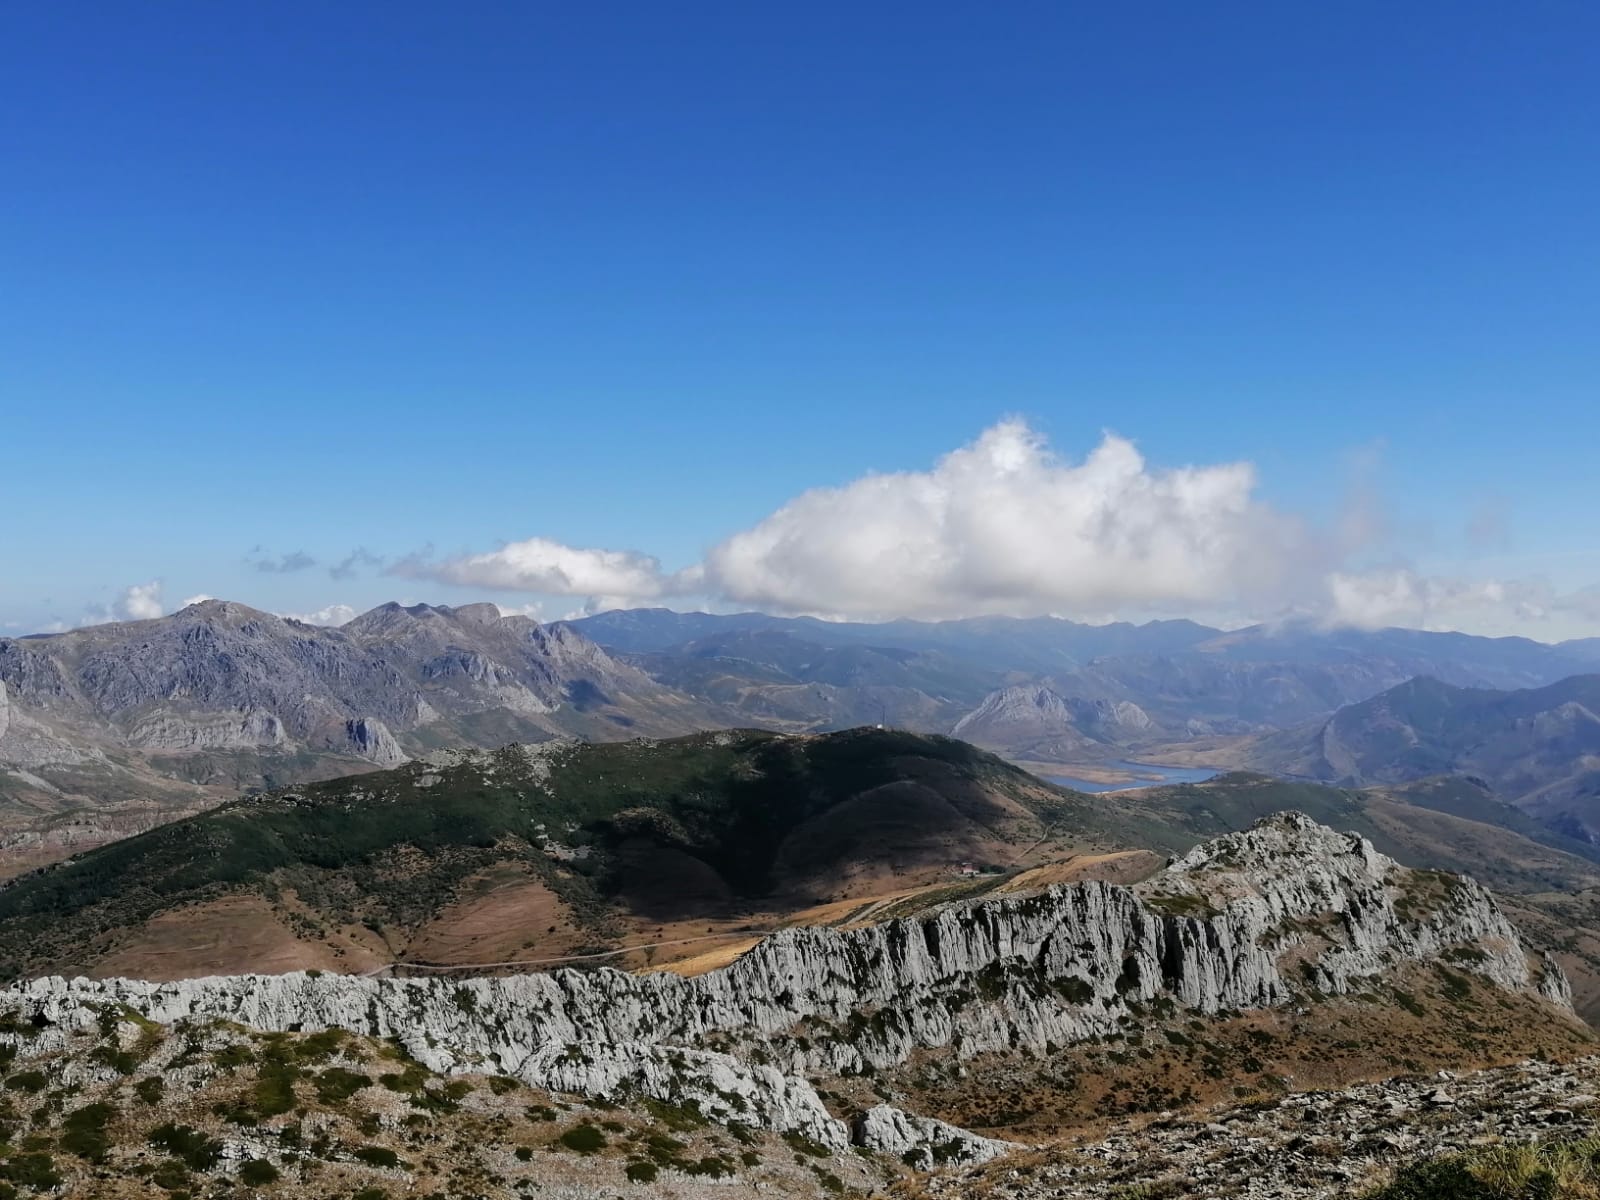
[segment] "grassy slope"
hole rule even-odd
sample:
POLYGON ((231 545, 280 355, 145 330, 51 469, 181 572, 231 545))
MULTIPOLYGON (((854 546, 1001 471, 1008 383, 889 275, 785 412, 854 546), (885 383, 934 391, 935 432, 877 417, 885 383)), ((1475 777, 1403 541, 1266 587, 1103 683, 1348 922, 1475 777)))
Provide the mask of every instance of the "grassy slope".
POLYGON ((697 735, 667 741, 564 745, 533 757, 517 746, 440 768, 416 762, 395 770, 297 787, 229 805, 107 846, 0 888, 0 976, 78 968, 163 910, 243 891, 272 896, 289 893, 334 924, 413 929, 448 904, 468 877, 509 861, 541 878, 606 939, 609 901, 626 882, 618 865, 644 851, 713 870, 733 897, 749 899, 802 889, 876 847, 887 855, 922 845, 930 856, 986 844, 1022 847, 1045 837, 1052 822, 1081 834, 1095 830, 1094 811, 1081 796, 1045 785, 990 755, 950 739, 866 729, 816 737, 785 737, 757 731, 697 735), (895 821, 896 804, 880 790, 890 783, 913 792, 915 820, 895 821))
POLYGON ((858 730, 806 738, 748 731, 645 742, 567 745, 532 757, 519 746, 467 757, 453 768, 414 763, 389 771, 292 788, 240 802, 109 845, 0 888, 0 977, 54 970, 87 970, 158 913, 241 893, 288 901, 301 936, 316 942, 338 929, 373 930, 397 946, 486 877, 540 880, 576 916, 580 948, 615 944, 619 898, 660 907, 717 894, 734 907, 796 908, 817 902, 845 873, 876 862, 891 874, 909 863, 978 857, 1004 867, 1027 852, 1035 863, 1061 850, 1138 847, 1173 853, 1282 809, 1295 808, 1334 828, 1358 831, 1405 864, 1470 873, 1532 913, 1535 941, 1565 950, 1582 996, 1600 1006, 1600 916, 1593 921, 1596 963, 1586 964, 1584 937, 1572 945, 1574 895, 1600 894, 1600 867, 1585 859, 1531 840, 1513 826, 1520 816, 1477 791, 1424 786, 1364 792, 1236 774, 1199 784, 1089 797, 1052 787, 961 741, 891 731, 858 730))
POLYGON ((1391 1183, 1366 1195, 1362 1200, 1528 1200, 1591 1200, 1600 1193, 1600 1139, 1591 1137, 1567 1141, 1525 1142, 1479 1148, 1424 1161, 1402 1169, 1391 1183))

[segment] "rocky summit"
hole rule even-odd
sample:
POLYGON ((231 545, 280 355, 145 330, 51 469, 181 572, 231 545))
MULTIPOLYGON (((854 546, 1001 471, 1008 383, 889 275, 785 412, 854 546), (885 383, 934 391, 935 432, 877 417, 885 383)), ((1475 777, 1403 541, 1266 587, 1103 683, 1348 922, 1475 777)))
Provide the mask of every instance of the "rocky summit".
POLYGON ((948 905, 929 913, 856 929, 796 928, 775 933, 726 967, 691 977, 604 969, 476 978, 378 978, 309 972, 155 981, 34 978, 0 993, 1 1041, 22 1064, 65 1054, 96 1031, 153 1047, 173 1029, 240 1027, 270 1036, 334 1031, 395 1046, 419 1068, 442 1077, 491 1075, 592 1104, 669 1107, 728 1128, 801 1139, 827 1157, 851 1146, 918 1168, 982 1162, 1014 1152, 1017 1140, 960 1127, 943 1113, 866 1100, 851 1081, 907 1079, 929 1060, 971 1064, 1047 1061, 1080 1046, 1123 1038, 1158 1014, 1205 1026, 1207 1021, 1352 999, 1418 970, 1438 970, 1476 1008, 1492 995, 1520 1021, 1532 1013, 1576 1047, 1587 1039, 1572 1014, 1566 980, 1552 960, 1531 957, 1489 893, 1467 878, 1401 868, 1366 842, 1289 812, 1203 845, 1133 887, 1093 881, 948 905))

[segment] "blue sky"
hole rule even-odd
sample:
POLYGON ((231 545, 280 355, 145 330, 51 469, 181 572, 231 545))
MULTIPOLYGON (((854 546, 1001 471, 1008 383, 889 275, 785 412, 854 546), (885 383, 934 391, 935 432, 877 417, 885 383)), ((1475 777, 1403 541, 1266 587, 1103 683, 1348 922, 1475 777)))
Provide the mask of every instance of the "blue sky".
POLYGON ((1600 10, 1589 4, 748 5, 680 4, 13 5, 0 26, 0 405, 8 448, 0 478, 0 624, 18 630, 154 610, 206 593, 300 614, 394 598, 534 604, 547 616, 606 602, 753 605, 854 616, 1040 610, 1093 618, 1187 612, 1238 621, 1290 612, 1559 637, 1600 631, 1600 544, 1592 482, 1600 400, 1600 10), (1110 429, 1143 455, 1132 475, 1080 467, 1110 429), (942 456, 983 445, 1002 452, 955 479, 942 456), (783 508, 813 488, 839 488, 833 500, 783 508))

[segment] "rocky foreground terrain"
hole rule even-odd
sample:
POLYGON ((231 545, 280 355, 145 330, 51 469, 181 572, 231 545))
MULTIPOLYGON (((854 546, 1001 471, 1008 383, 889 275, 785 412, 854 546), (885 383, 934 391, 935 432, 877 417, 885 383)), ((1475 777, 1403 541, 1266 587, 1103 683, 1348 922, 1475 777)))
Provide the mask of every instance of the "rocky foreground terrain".
POLYGON ((1184 1114, 1162 1113, 1127 1121, 1038 1150, 1022 1152, 978 1168, 957 1170, 897 1186, 895 1195, 984 1200, 1158 1200, 1169 1197, 1225 1197, 1240 1200, 1336 1200, 1383 1188, 1401 1168, 1420 1160, 1493 1146, 1593 1136, 1600 1121, 1600 1059, 1590 1057, 1564 1064, 1530 1061, 1492 1070, 1389 1080, 1332 1092, 1307 1092, 1184 1114))
POLYGON ((1299 1052, 1334 1062, 1343 1051, 1339 1028, 1359 1029, 1397 1064, 1466 1066, 1514 1049, 1576 1058, 1594 1039, 1575 1017, 1560 968, 1529 954, 1489 893, 1468 879, 1399 867, 1366 842, 1288 813, 1198 847, 1136 887, 1091 881, 949 905, 928 914, 853 930, 793 929, 771 936, 729 966, 694 977, 595 970, 484 978, 378 978, 306 972, 166 981, 33 978, 0 993, 9 1185, 45 1192, 64 1182, 78 1194, 226 1194, 238 1184, 285 1195, 388 1194, 616 1196, 629 1184, 657 1194, 725 1176, 725 1186, 800 1196, 928 1186, 908 1173, 1002 1160, 970 1186, 1032 1185, 1022 1171, 1056 1171, 1066 1187, 1081 1169, 1115 1172, 1137 1155, 1131 1141, 1039 1159, 1024 1147, 1058 1138, 1011 1116, 958 1124, 960 1081, 1003 1071, 1052 1087, 1085 1089, 1091 1081, 1052 1082, 1048 1069, 1078 1053, 1108 1053, 1099 1075, 1126 1083, 1149 1061, 1171 1076, 1151 1038, 1218 1078, 1266 1092, 1269 1107, 1291 1110, 1262 1028, 1253 1032, 1262 1060, 1229 1065, 1222 1041, 1240 1021, 1300 1020, 1299 1052), (1392 1009, 1413 1023, 1381 1032, 1392 1009))

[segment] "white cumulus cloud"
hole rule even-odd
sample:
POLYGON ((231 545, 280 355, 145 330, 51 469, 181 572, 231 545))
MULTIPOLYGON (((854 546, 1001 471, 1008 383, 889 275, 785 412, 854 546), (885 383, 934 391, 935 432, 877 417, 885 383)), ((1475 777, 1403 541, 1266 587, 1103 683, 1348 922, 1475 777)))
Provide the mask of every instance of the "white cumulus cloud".
POLYGON ((303 613, 281 613, 280 616, 313 625, 324 626, 340 626, 347 623, 359 614, 351 605, 335 603, 311 612, 303 613))
POLYGON ((927 471, 870 475, 841 487, 811 490, 711 551, 705 569, 712 589, 740 603, 792 611, 851 617, 1011 615, 1221 607, 1282 592, 1315 545, 1304 525, 1257 500, 1254 467, 1243 462, 1162 470, 1150 468, 1131 441, 1108 433, 1083 462, 1063 461, 1025 422, 1011 420, 998 424, 927 471))
MULTIPOLYGON (((1520 633, 1552 640, 1600 630, 1600 589, 1560 594, 1543 581, 1460 578, 1424 574, 1407 565, 1370 567, 1366 560, 1391 548, 1407 526, 1389 518, 1376 485, 1378 451, 1371 447, 1356 457, 1353 484, 1335 520, 1323 528, 1267 503, 1259 494, 1255 466, 1243 461, 1171 467, 1152 466, 1130 440, 1110 432, 1081 460, 1059 454, 1025 421, 1009 418, 922 470, 869 474, 841 486, 812 489, 712 547, 701 562, 674 572, 644 551, 576 547, 540 535, 440 561, 424 553, 390 563, 387 574, 473 589, 578 599, 577 616, 607 609, 679 602, 853 619, 1058 615, 1088 620, 1187 615, 1225 625, 1293 618, 1369 628, 1396 625, 1489 634, 1520 633)), ((537 599, 521 611, 541 613, 537 599)))
POLYGON ((669 576, 654 557, 634 551, 576 548, 540 536, 504 545, 497 550, 435 562, 417 556, 390 566, 389 573, 409 578, 431 579, 461 586, 552 595, 589 597, 593 606, 620 607, 655 600, 670 594, 681 594, 698 580, 697 570, 669 576))
POLYGON ((114 615, 120 619, 143 620, 159 618, 165 613, 162 601, 163 584, 158 580, 128 586, 115 603, 114 615))

